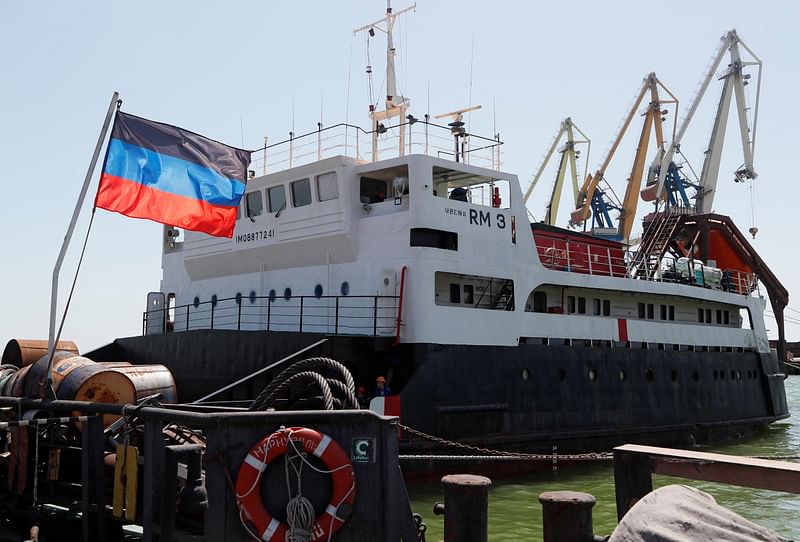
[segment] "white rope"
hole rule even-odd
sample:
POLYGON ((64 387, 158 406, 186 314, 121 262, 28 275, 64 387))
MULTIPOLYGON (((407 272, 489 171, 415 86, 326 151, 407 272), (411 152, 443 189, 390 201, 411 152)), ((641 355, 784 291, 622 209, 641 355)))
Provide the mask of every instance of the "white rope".
POLYGON ((314 508, 309 499, 302 495, 302 474, 303 466, 307 462, 302 451, 298 451, 292 437, 291 429, 286 436, 296 455, 290 459, 288 452, 288 445, 285 457, 284 466, 287 489, 290 498, 286 507, 287 522, 289 526, 285 538, 286 542, 311 542, 312 531, 316 518, 314 508), (292 492, 289 469, 290 464, 295 473, 297 481, 297 494, 291 498, 292 492), (294 462, 297 457, 301 459, 299 467, 294 462))

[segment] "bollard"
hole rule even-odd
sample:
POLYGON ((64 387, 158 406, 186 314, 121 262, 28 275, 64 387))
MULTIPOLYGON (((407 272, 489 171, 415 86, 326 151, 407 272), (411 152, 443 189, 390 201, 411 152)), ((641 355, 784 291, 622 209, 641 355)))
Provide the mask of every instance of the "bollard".
POLYGON ((543 526, 543 542, 592 542, 594 539, 592 523, 592 508, 596 502, 595 497, 587 493, 570 491, 543 492, 538 498, 542 506, 543 526))
POLYGON ((441 480, 443 486, 445 499, 444 512, 444 542, 486 542, 488 538, 488 489, 491 484, 491 479, 481 476, 462 474, 444 476, 441 480))

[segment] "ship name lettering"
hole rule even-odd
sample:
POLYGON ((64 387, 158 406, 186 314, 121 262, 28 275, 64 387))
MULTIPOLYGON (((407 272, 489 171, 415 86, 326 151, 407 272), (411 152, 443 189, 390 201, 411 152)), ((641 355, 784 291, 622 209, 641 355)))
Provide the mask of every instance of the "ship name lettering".
POLYGON ((445 213, 447 214, 466 217, 467 216, 466 211, 447 207, 445 209, 445 213))
POLYGON ((470 224, 473 224, 481 226, 485 224, 487 227, 491 227, 491 214, 487 211, 485 212, 474 209, 470 209, 469 216, 470 224))

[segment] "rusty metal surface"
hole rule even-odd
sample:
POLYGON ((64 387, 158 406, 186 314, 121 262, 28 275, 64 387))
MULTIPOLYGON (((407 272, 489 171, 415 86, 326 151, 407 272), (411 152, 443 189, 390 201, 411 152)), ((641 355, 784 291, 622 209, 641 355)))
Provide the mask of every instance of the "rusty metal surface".
MULTIPOLYGON (((48 353, 48 340, 19 339, 12 339, 7 343, 2 356, 2 364, 12 364, 21 367, 33 364, 43 356, 48 353)), ((79 351, 75 342, 66 340, 57 342, 56 350, 69 351, 74 355, 78 355, 79 351)))
POLYGON ((592 509, 596 502, 595 497, 588 493, 569 491, 554 491, 542 493, 538 498, 542 506, 543 528, 543 542, 589 542, 593 540, 592 509))
POLYGON ((487 477, 465 474, 445 475, 441 481, 443 487, 445 500, 444 517, 444 542, 486 542, 488 538, 488 491, 492 481, 487 477))
POLYGON ((113 366, 113 370, 125 375, 134 385, 136 392, 136 398, 140 399, 159 392, 163 397, 161 401, 165 403, 177 403, 177 393, 174 379, 172 374, 166 366, 162 365, 134 365, 129 364, 113 366))
POLYGON ((800 494, 800 464, 796 463, 704 452, 635 445, 624 445, 614 449, 615 477, 615 487, 619 520, 623 517, 629 508, 652 488, 650 478, 652 473, 701 480, 762 489, 800 494))

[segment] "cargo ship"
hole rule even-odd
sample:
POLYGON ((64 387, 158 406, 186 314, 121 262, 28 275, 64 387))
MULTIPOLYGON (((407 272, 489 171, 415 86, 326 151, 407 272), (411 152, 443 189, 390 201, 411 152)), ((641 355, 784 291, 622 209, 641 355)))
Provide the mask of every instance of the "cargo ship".
MULTIPOLYGON (((647 216, 639 252, 614 239, 530 221, 518 175, 501 170, 499 136, 484 138, 466 131, 462 110, 450 112, 447 126, 410 114, 408 98, 396 95, 391 27, 399 13, 389 8, 383 20, 358 30, 371 31, 382 23, 388 37, 386 109, 370 108, 370 130, 340 123, 263 148, 256 156, 231 240, 165 226, 161 242, 163 275, 159 291, 148 294, 141 336, 121 338, 87 355, 95 360, 166 364, 173 373, 181 402, 191 402, 225 387, 214 401, 251 400, 274 373, 298 356, 327 355, 345 364, 369 395, 378 376, 384 377, 393 394, 374 403, 383 413, 400 415, 402 425, 449 442, 506 450, 594 452, 622 443, 685 445, 736 438, 788 416, 781 365, 770 347, 764 321, 767 290, 782 333, 782 312, 789 295, 728 217, 667 206, 647 216), (238 386, 224 387, 254 373, 261 375, 238 386)), ((400 445, 407 451, 431 450, 443 444, 405 431, 400 445)))

